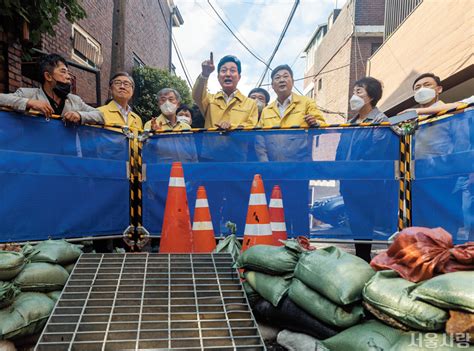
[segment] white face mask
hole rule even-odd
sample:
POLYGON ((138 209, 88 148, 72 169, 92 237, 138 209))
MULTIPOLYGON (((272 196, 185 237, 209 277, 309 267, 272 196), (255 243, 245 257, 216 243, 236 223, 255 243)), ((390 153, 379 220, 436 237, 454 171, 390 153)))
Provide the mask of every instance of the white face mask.
POLYGON ((434 89, 425 87, 421 87, 415 92, 414 97, 415 101, 420 104, 425 104, 429 102, 435 98, 436 97, 436 93, 434 89))
POLYGON ((160 109, 163 114, 166 115, 170 115, 175 113, 177 109, 177 105, 172 103, 171 102, 167 100, 166 102, 161 105, 160 104, 160 109))
POLYGON ((191 123, 191 118, 188 117, 184 115, 178 115, 177 117, 177 121, 183 123, 187 123, 185 124, 191 125, 192 121, 191 123))
POLYGON ((358 111, 365 105, 365 101, 360 97, 356 95, 353 95, 350 100, 350 106, 351 110, 356 111, 358 111))
POLYGON ((258 100, 256 100, 257 108, 258 108, 258 112, 261 113, 263 109, 265 106, 265 105, 262 101, 258 100))

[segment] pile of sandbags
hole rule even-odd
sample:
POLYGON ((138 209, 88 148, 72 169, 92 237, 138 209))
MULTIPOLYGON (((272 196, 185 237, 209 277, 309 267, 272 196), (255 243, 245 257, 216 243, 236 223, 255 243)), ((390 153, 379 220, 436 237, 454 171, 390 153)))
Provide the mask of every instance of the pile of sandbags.
POLYGON ((294 277, 289 288, 289 298, 301 308, 319 320, 337 328, 347 328, 360 322, 364 316, 363 308, 361 304, 362 296, 362 290, 366 282, 371 279, 375 272, 364 260, 343 251, 336 247, 333 246, 303 254, 295 268, 294 277))
POLYGON ((18 339, 41 331, 53 309, 54 305, 69 277, 69 271, 73 269, 75 263, 82 253, 80 245, 71 244, 63 240, 48 240, 34 246, 26 245, 21 249, 10 250, 13 247, 1 246, 5 250, 0 250, 0 339, 18 339))
POLYGON ((257 245, 251 247, 242 253, 236 263, 236 268, 241 269, 244 289, 255 314, 259 320, 281 328, 288 328, 295 331, 304 332, 319 338, 325 338, 335 335, 337 331, 318 320, 296 305, 287 297, 289 288, 292 282, 294 270, 302 254, 310 252, 312 248, 297 240, 286 240, 283 246, 257 245))
POLYGON ((284 246, 256 245, 251 247, 242 253, 237 260, 235 267, 243 270, 244 283, 244 287, 248 294, 255 299, 255 295, 250 292, 252 290, 276 307, 284 296, 287 294, 289 286, 291 282, 292 275, 300 255, 305 249, 299 245, 297 241, 293 240, 287 240, 284 246))

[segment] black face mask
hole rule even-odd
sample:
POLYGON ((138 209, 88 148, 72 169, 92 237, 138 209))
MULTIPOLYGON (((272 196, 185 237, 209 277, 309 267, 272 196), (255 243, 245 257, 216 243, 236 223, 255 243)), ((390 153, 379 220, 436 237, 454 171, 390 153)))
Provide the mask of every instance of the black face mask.
POLYGON ((65 83, 57 81, 56 84, 57 85, 53 88, 53 92, 62 99, 65 99, 70 92, 71 90, 71 84, 69 83, 65 83))

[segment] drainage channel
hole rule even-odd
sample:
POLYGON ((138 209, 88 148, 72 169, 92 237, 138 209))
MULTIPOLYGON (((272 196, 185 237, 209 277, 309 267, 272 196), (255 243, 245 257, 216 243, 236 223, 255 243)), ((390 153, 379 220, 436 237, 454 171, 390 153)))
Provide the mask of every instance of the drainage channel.
POLYGON ((266 350, 243 289, 237 271, 232 268, 233 261, 231 255, 226 253, 206 254, 129 254, 83 254, 78 261, 46 325, 35 349, 39 351, 50 351, 75 350, 79 351, 114 350, 266 350))

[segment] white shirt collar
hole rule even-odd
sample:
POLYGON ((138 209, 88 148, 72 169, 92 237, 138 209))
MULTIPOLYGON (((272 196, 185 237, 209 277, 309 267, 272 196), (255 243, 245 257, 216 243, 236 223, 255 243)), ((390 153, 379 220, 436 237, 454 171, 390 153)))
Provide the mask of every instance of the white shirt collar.
POLYGON ((128 123, 128 116, 131 111, 132 111, 130 106, 128 104, 126 109, 125 109, 119 104, 114 100, 114 101, 123 117, 126 123, 127 121, 128 123))
POLYGON ((277 99, 276 103, 279 110, 280 116, 281 117, 283 117, 285 111, 287 107, 291 104, 292 100, 292 94, 290 94, 288 98, 283 101, 285 102, 281 103, 277 100, 279 99, 277 99))

